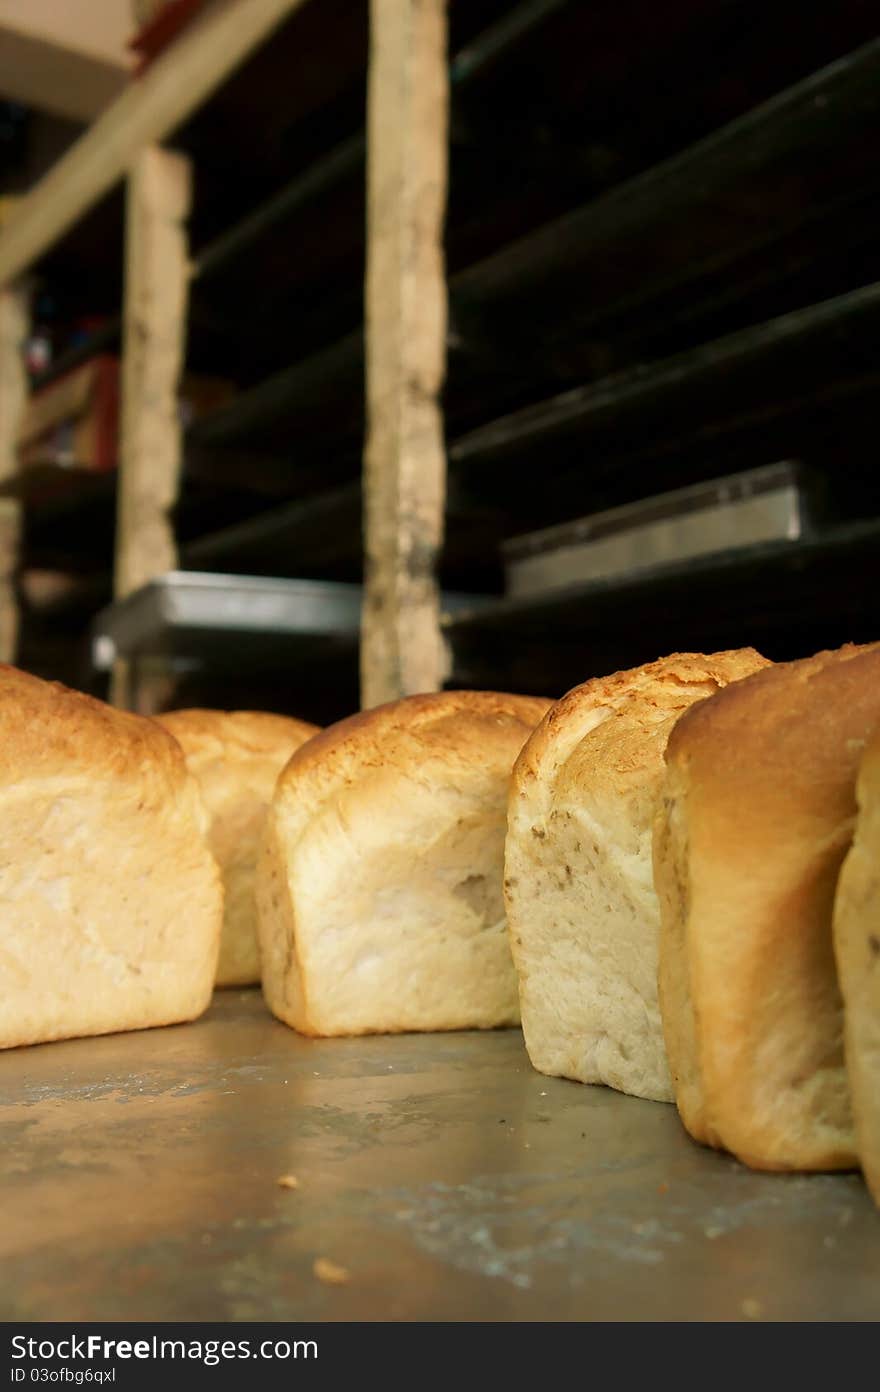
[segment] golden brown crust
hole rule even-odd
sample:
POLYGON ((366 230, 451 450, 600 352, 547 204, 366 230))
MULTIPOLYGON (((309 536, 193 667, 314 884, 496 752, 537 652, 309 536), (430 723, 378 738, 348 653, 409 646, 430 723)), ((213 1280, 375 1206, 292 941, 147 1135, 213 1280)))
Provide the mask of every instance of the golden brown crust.
POLYGON ((151 794, 158 800, 165 794, 167 783, 181 784, 188 776, 179 744, 155 722, 114 708, 59 683, 48 682, 10 666, 0 665, 0 782, 56 776, 60 764, 71 771, 77 768, 97 777, 129 776, 134 768, 143 767, 145 797, 151 794))
POLYGON ((652 841, 653 876, 660 912, 658 995, 666 1054, 673 1084, 673 1094, 683 1124, 694 1139, 703 1144, 710 1144, 693 1002, 691 996, 687 936, 689 910, 688 838, 685 823, 685 791, 674 763, 666 770, 662 798, 655 817, 652 841))
POLYGON ((156 719, 174 735, 188 752, 198 753, 204 748, 213 750, 220 739, 230 754, 240 751, 243 755, 271 753, 284 745, 302 744, 319 732, 320 727, 293 717, 265 712, 187 708, 164 713, 156 719))
MULTIPOLYGON (((708 707, 704 702, 690 709, 677 724, 669 740, 667 760, 683 757, 691 769, 701 768, 706 779, 730 786, 729 780, 754 790, 756 779, 775 792, 781 775, 789 776, 792 758, 801 764, 804 755, 800 720, 807 717, 816 722, 816 736, 822 734, 822 711, 826 711, 828 730, 837 735, 841 709, 872 712, 874 692, 873 673, 880 668, 880 644, 849 645, 793 662, 773 666, 719 692, 708 707)), ((830 769, 837 796, 851 806, 854 792, 840 789, 836 752, 820 739, 809 755, 814 768, 817 756, 830 769)))
MULTIPOLYGON (((853 1164, 852 1139, 841 1047, 841 1008, 831 953, 831 909, 838 872, 851 837, 855 813, 855 773, 862 748, 880 718, 880 645, 851 646, 757 673, 689 709, 675 726, 668 743, 663 836, 655 865, 664 911, 682 918, 694 1027, 692 1044, 673 1018, 666 1033, 674 1072, 695 1083, 690 1126, 694 1134, 760 1168, 840 1168, 853 1164)), ((660 971, 665 974, 663 944, 671 925, 664 920, 660 971)))
MULTIPOLYGON (((588 680, 569 691, 549 710, 524 747, 514 767, 513 782, 515 789, 543 776, 547 764, 571 746, 582 719, 604 705, 614 706, 637 696, 646 704, 672 710, 681 709, 680 688, 706 685, 708 695, 719 689, 719 682, 731 683, 750 675, 768 661, 753 648, 746 648, 710 654, 671 654, 635 669, 621 671, 588 680)), ((636 741, 636 748, 644 747, 644 741, 636 741)))
POLYGON ((845 1051, 859 1157, 870 1192, 880 1207, 880 726, 862 756, 857 783, 858 815, 854 839, 839 876, 834 909, 834 950, 844 1005, 845 1051))
POLYGON ((277 796, 282 799, 289 794, 313 809, 355 778, 360 770, 392 765, 399 761, 417 763, 436 759, 453 767, 457 761, 467 766, 486 761, 486 741, 492 742, 494 730, 500 730, 498 741, 506 756, 509 743, 507 732, 511 723, 522 725, 524 740, 553 703, 549 698, 480 691, 451 691, 419 694, 364 711, 329 726, 294 753, 279 779, 277 796))

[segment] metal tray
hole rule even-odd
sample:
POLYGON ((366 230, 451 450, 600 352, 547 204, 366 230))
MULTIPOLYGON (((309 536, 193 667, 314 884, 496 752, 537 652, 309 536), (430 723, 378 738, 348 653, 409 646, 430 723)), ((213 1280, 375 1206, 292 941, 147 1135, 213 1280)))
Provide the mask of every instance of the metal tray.
POLYGON ((688 1140, 673 1107, 544 1076, 532 1070, 518 1030, 311 1041, 272 1020, 258 990, 219 992, 208 1015, 191 1025, 0 1052, 0 1208, 0 1320, 38 1320, 874 1320, 879 1314, 880 1219, 858 1175, 759 1175, 688 1140), (330 1287, 314 1277, 313 1262, 321 1256, 348 1269, 349 1283, 330 1287), (281 1189, 278 1177, 295 1174, 299 1189, 281 1189))
MULTIPOLYGON (((359 585, 340 582, 185 571, 174 571, 156 579, 124 599, 105 608, 95 618, 92 629, 92 662, 97 671, 109 670, 116 658, 176 657, 240 663, 278 660, 280 644, 287 654, 294 645, 298 653, 325 653, 332 650, 355 651, 359 637, 362 591, 359 585)), ((442 596, 444 611, 451 614, 485 605, 486 597, 447 593, 442 596)))
POLYGON ((340 583, 176 571, 168 573, 100 612, 94 621, 92 635, 93 663, 98 670, 108 670, 117 657, 163 655, 170 651, 185 655, 213 644, 218 634, 225 640, 236 637, 254 639, 332 635, 353 640, 357 635, 360 618, 361 592, 358 586, 340 583))
POLYGON ((544 593, 574 583, 626 576, 650 568, 773 541, 797 541, 808 529, 807 510, 796 463, 784 462, 683 488, 510 540, 503 546, 509 594, 519 596, 544 593))

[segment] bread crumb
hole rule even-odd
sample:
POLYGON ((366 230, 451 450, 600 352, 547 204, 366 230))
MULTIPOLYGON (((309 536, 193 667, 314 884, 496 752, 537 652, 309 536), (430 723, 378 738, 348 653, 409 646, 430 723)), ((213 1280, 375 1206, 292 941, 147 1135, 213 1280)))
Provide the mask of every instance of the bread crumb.
POLYGON ((313 1266, 313 1271, 316 1278, 326 1284, 337 1285, 347 1284, 350 1280, 350 1274, 348 1269, 326 1258, 320 1257, 315 1259, 313 1266))
POLYGON ((746 1297, 741 1303, 741 1309, 743 1314, 746 1318, 753 1319, 760 1318, 763 1308, 761 1302, 752 1297, 746 1297))
POLYGON ((669 1184, 666 1182, 662 1182, 657 1188, 658 1195, 664 1195, 668 1192, 669 1188, 669 1184))
POLYGON ((299 1179, 294 1175, 289 1173, 278 1176, 277 1183, 279 1187, 290 1190, 295 1190, 299 1188, 299 1179))

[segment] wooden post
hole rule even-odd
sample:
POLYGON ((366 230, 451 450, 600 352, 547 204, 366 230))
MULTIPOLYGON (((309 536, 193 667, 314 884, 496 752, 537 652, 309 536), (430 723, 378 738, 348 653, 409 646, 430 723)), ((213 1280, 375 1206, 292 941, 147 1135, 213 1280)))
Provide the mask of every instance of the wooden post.
POLYGON ((443 235, 447 179, 448 90, 446 0, 372 0, 368 97, 368 204, 366 297, 367 434, 364 461, 365 585, 361 651, 361 699, 365 707, 419 691, 438 690, 448 672, 440 627, 436 564, 443 537, 446 465, 439 395, 445 374, 446 300, 443 235))
MULTIPOLYGON (((188 283, 187 220, 191 198, 191 167, 186 157, 149 146, 136 159, 128 181, 120 443, 114 593, 118 600, 177 566, 177 551, 170 512, 178 496, 181 453, 178 390, 184 361, 188 283)), ((125 663, 116 663, 111 691, 113 701, 146 710, 159 709, 165 694, 162 681, 151 680, 143 701, 133 691, 125 663)))
MULTIPOLYGON (((28 387, 24 353, 30 318, 29 291, 23 284, 0 289, 0 481, 6 482, 18 472, 18 438, 27 401, 28 387)), ((0 503, 0 662, 13 663, 16 657, 19 623, 16 581, 21 535, 21 502, 12 498, 1 498, 0 503)))

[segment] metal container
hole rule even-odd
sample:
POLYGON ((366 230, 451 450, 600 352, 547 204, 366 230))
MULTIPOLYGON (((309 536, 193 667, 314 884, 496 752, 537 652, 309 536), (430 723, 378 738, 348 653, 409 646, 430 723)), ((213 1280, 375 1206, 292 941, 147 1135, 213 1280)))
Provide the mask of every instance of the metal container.
POLYGON ((637 571, 770 541, 799 540, 808 526, 805 498, 796 463, 784 462, 687 487, 509 540, 503 547, 508 593, 514 596, 539 595, 571 584, 631 575, 637 571))
POLYGON ((283 578, 228 575, 198 572, 170 572, 101 611, 94 621, 92 633, 92 661, 97 670, 109 670, 115 659, 171 652, 198 656, 221 641, 234 645, 242 642, 248 646, 329 635, 355 640, 360 622, 361 590, 357 585, 283 578))
MULTIPOLYGON (((92 626, 92 663, 97 671, 109 671, 116 659, 151 656, 189 658, 238 664, 255 661, 277 661, 281 647, 288 658, 292 647, 303 654, 345 647, 354 650, 359 639, 362 593, 360 585, 307 579, 248 576, 203 572, 175 571, 160 577, 98 613, 92 626)), ((443 609, 451 614, 486 603, 485 597, 445 592, 442 597, 443 609)))

